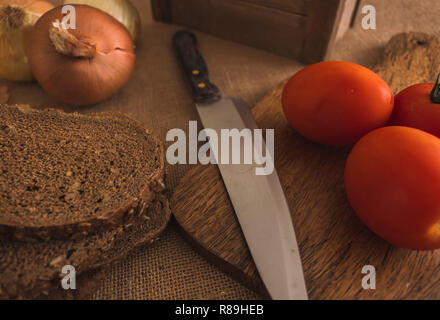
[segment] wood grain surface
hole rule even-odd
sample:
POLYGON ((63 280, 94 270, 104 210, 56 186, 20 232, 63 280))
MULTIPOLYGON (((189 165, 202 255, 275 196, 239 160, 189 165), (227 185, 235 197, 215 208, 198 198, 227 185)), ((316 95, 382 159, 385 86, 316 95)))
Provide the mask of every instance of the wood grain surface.
MULTIPOLYGON (((253 108, 253 112, 259 127, 275 129, 275 163, 290 209, 301 253, 308 292, 311 299, 440 299, 440 251, 418 252, 393 247, 367 229, 358 219, 346 199, 343 182, 344 166, 349 149, 322 146, 309 142, 289 127, 282 113, 280 99, 283 85, 282 83, 253 108), (376 268, 376 290, 364 290, 362 286, 362 268, 368 264, 376 268)), ((181 181, 172 198, 172 209, 185 237, 199 253, 231 275, 265 297, 268 297, 251 257, 216 165, 204 166, 199 165, 189 172, 181 181)), ((419 34, 405 34, 394 37, 385 50, 384 60, 374 67, 391 84, 406 85, 433 80, 431 75, 440 71, 440 65, 436 57, 440 52, 426 54, 426 47, 435 47, 439 40, 419 34), (431 59, 431 66, 422 72, 413 73, 418 63, 423 66, 430 64, 425 59, 431 59)))

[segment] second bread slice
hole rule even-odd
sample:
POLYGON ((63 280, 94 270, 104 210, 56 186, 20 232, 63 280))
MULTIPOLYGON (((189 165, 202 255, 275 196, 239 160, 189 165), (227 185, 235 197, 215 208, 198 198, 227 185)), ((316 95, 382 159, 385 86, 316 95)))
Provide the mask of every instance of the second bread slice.
MULTIPOLYGON (((166 227, 171 215, 167 199, 162 195, 158 195, 158 200, 154 201, 148 210, 142 213, 137 220, 132 223, 117 227, 102 234, 90 236, 77 240, 53 240, 32 242, 4 241, 0 243, 0 299, 33 299, 52 298, 55 291, 60 298, 65 298, 68 293, 61 289, 61 280, 65 275, 61 273, 63 266, 73 266, 79 279, 92 270, 96 270, 124 257, 132 250, 138 246, 152 243, 166 227)), ((85 288, 77 287, 80 291, 85 288)))

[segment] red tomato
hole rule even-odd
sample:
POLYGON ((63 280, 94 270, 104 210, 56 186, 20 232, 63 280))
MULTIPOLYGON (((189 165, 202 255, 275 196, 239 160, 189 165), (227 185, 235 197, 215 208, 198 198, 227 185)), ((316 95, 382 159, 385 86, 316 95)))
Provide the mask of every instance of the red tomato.
POLYGON ((433 103, 430 98, 430 94, 435 84, 418 84, 409 87, 400 92, 395 98, 395 106, 390 123, 392 125, 406 126, 420 129, 440 137, 440 104, 433 103))
POLYGON ((389 242, 399 247, 420 250, 440 249, 440 139, 423 131, 407 127, 392 126, 375 130, 364 137, 356 144, 348 158, 345 171, 345 182, 348 199, 359 217, 371 230, 389 242))
POLYGON ((364 135, 373 130, 387 124, 392 113, 394 98, 390 89, 383 79, 372 71, 359 65, 346 62, 321 62, 307 67, 298 72, 289 80, 284 89, 282 100, 284 113, 290 125, 305 137, 317 143, 336 145, 352 145, 364 135))

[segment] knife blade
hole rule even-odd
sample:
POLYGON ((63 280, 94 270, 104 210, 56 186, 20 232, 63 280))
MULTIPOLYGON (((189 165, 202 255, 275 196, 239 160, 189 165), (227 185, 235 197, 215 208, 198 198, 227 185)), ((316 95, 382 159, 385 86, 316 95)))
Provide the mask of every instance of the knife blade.
MULTIPOLYGON (((262 280, 272 298, 276 300, 304 300, 308 299, 299 250, 289 209, 276 171, 269 175, 256 175, 255 170, 260 165, 254 164, 223 164, 219 150, 215 155, 222 178, 255 264, 262 280)), ((250 109, 241 99, 222 98, 219 88, 210 82, 208 70, 205 62, 197 47, 197 38, 193 32, 187 30, 177 31, 173 38, 173 45, 180 61, 191 85, 196 108, 203 126, 213 130, 220 135, 221 129, 249 129, 253 130, 258 128, 250 109)), ((249 139, 241 139, 241 150, 246 150, 246 147, 254 147, 244 144, 251 143, 249 139)), ((266 157, 270 156, 266 151, 266 157)))

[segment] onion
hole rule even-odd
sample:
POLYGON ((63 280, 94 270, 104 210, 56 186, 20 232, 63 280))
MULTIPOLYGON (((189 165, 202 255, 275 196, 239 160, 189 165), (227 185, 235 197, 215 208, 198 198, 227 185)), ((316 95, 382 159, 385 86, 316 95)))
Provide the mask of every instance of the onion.
POLYGON ((28 34, 32 27, 41 15, 53 8, 53 5, 45 1, 31 0, 0 0, 0 77, 8 80, 19 81, 30 81, 34 80, 28 61, 26 54, 26 43, 28 34))
POLYGON ((33 73, 44 90, 61 101, 69 104, 84 105, 94 104, 108 99, 121 89, 128 80, 133 70, 135 62, 134 44, 130 34, 122 24, 106 13, 98 9, 84 5, 74 5, 76 14, 76 29, 64 29, 60 23, 63 19, 62 6, 56 8, 43 15, 34 26, 29 44, 28 56, 33 73))
POLYGON ((124 25, 130 33, 134 41, 137 41, 141 28, 141 22, 139 14, 136 8, 132 4, 129 0, 65 0, 64 3, 67 4, 83 4, 95 7, 111 15, 124 25))

